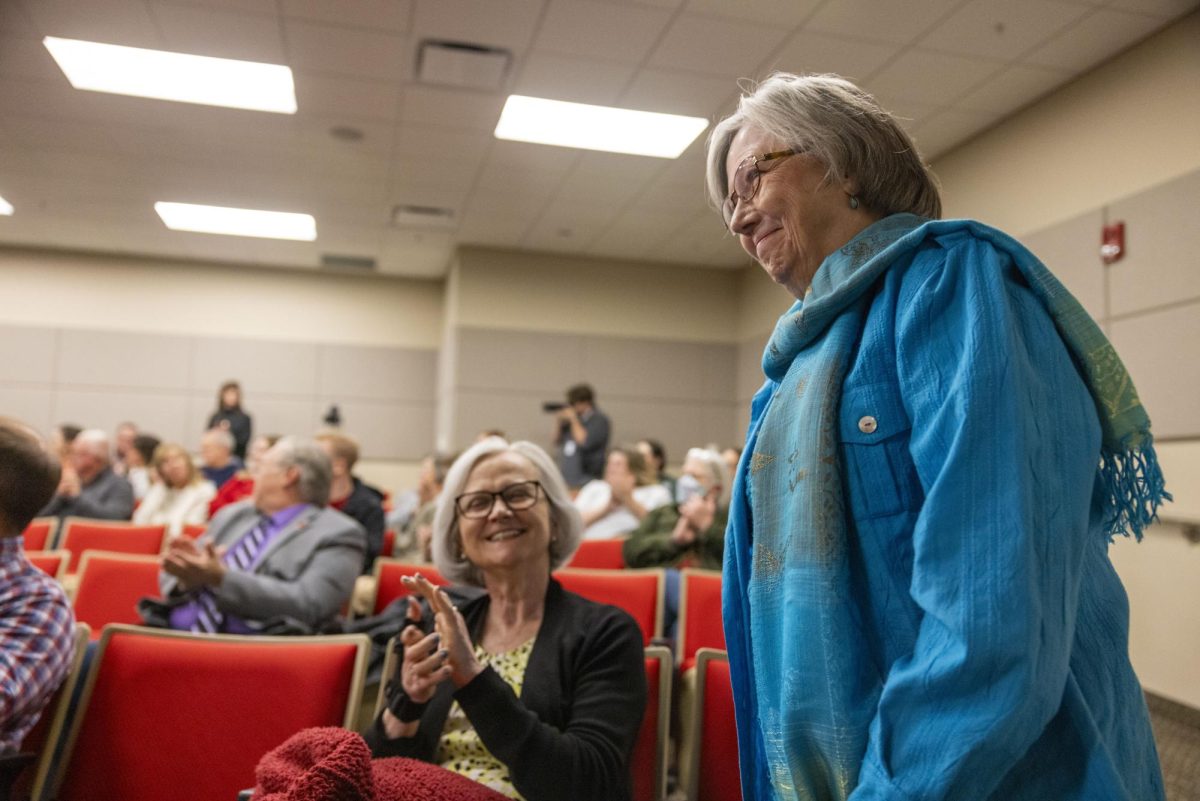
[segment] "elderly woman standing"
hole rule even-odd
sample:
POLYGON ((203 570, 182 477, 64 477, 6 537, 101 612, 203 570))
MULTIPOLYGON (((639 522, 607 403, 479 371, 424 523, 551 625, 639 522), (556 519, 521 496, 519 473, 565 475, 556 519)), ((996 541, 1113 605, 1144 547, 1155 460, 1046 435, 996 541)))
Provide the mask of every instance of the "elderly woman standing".
POLYGON ((1145 704, 1127 655, 1128 602, 1107 555, 1107 540, 1119 532, 1139 534, 1166 495, 1154 455, 1148 421, 1116 352, 1075 300, 1025 248, 999 231, 966 220, 940 221, 939 193, 907 134, 869 95, 839 77, 776 75, 764 83, 711 132, 707 188, 743 247, 798 301, 780 318, 763 357, 767 382, 754 399, 745 453, 739 465, 726 550, 724 612, 736 706, 744 794, 747 799, 1161 799, 1163 788, 1145 704))
POLYGON ((488 438, 468 449, 449 470, 434 519, 433 552, 435 565, 452 582, 482 587, 487 593, 455 610, 445 593, 420 576, 405 581, 429 602, 434 622, 420 628, 418 603, 410 601, 410 625, 401 633, 404 655, 387 690, 388 705, 365 735, 375 757, 406 756, 434 762, 512 797, 535 801, 550 799, 630 799, 629 760, 645 705, 646 692, 641 634, 631 617, 614 607, 597 604, 565 591, 549 574, 568 560, 580 542, 582 524, 561 476, 548 455, 535 444, 488 438))

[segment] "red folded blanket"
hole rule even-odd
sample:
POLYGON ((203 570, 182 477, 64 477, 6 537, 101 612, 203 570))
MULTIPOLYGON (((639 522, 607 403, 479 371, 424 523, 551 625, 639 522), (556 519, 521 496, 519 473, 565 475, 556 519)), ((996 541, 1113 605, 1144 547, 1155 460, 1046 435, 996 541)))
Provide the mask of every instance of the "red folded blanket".
POLYGON ((253 797, 254 801, 429 801, 434 798, 446 801, 505 801, 505 796, 465 777, 429 763, 407 758, 372 759, 369 749, 359 734, 336 727, 306 728, 261 758, 255 772, 257 783, 253 797))

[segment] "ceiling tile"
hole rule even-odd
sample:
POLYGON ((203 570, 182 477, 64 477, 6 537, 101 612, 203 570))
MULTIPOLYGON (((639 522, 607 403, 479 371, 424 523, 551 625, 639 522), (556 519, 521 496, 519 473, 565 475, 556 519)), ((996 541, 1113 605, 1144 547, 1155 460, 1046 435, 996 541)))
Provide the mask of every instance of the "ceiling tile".
POLYGON ((805 30, 818 33, 832 33, 853 38, 863 38, 906 45, 932 27, 964 0, 924 0, 918 3, 899 0, 828 0, 805 25, 805 30))
POLYGON ((2 35, 0 39, 0 76, 11 76, 44 80, 65 81, 65 77, 56 63, 39 39, 2 35))
POLYGON ((251 13, 275 17, 278 13, 277 0, 185 0, 194 5, 215 9, 245 13, 251 13))
POLYGON ((606 206, 579 205, 555 201, 530 228, 521 242, 525 247, 552 252, 573 253, 582 252, 594 238, 600 234, 619 210, 606 206))
POLYGON ((355 0, 349 3, 342 0, 281 0, 283 15, 292 18, 303 19, 347 26, 356 26, 378 31, 405 32, 409 30, 411 7, 409 0, 355 0))
POLYGON ((290 64, 298 70, 330 73, 391 81, 407 80, 411 67, 411 54, 409 40, 403 36, 288 19, 284 25, 290 64))
POLYGON ((1178 18, 1196 9, 1199 4, 1196 0, 1109 0, 1108 6, 1113 9, 1147 14, 1161 17, 1165 20, 1178 18))
POLYGON ((554 55, 546 53, 534 52, 527 58, 513 86, 513 93, 565 101, 605 105, 613 105, 634 74, 635 68, 630 65, 554 55))
POLYGON ((637 72, 628 87, 621 96, 619 103, 620 107, 704 117, 710 117, 725 106, 731 107, 738 92, 736 84, 728 78, 719 78, 700 75, 690 72, 653 69, 642 69, 637 72))
POLYGON ((435 165, 442 160, 465 164, 479 164, 485 156, 491 140, 490 135, 480 132, 414 124, 398 128, 395 141, 395 156, 401 159, 420 159, 435 165))
POLYGON ((417 157, 403 160, 393 160, 390 179, 388 183, 390 197, 397 202, 424 202, 423 197, 426 190, 433 189, 436 197, 447 195, 454 197, 465 197, 477 182, 477 175, 480 169, 478 160, 430 159, 417 157))
POLYGON ((161 48, 162 43, 144 0, 89 0, 83 3, 76 0, 29 0, 23 5, 40 34, 146 48, 161 48))
POLYGON ((236 13, 174 3, 156 2, 150 8, 163 34, 163 46, 166 50, 209 56, 279 64, 285 63, 281 26, 276 18, 257 15, 236 13))
POLYGON ((110 152, 114 149, 114 144, 104 131, 88 126, 64 125, 61 120, 28 116, 6 117, 3 124, 6 131, 18 144, 27 147, 42 149, 56 149, 99 153, 110 152))
POLYGON ((0 4, 0 32, 7 36, 16 36, 34 38, 38 37, 38 31, 32 22, 21 3, 11 0, 0 4))
POLYGON ((624 5, 586 0, 552 0, 533 46, 535 50, 632 63, 639 63, 658 39, 672 16, 669 11, 641 6, 624 5))
POLYGON ((469 0, 416 0, 415 29, 417 40, 429 38, 508 48, 518 53, 528 48, 544 6, 543 0, 491 0, 483 4, 469 0))
POLYGON ((479 191, 490 191, 520 196, 539 195, 544 199, 561 184, 570 168, 570 163, 538 164, 520 166, 504 163, 490 157, 482 167, 479 175, 477 187, 479 191))
POLYGON ((789 27, 797 25, 804 21, 820 3, 820 0, 688 0, 685 7, 686 11, 700 14, 740 19, 761 23, 773 23, 783 27, 789 27))
POLYGON ((1096 12, 1058 35, 1021 60, 1028 63, 1082 72, 1090 68, 1106 58, 1141 40, 1163 26, 1163 20, 1158 17, 1105 9, 1096 12))
POLYGON ((783 27, 682 14, 677 17, 649 59, 649 66, 673 69, 690 70, 701 74, 727 76, 732 78, 755 77, 760 62, 786 37, 788 30, 783 27))
POLYGON ((405 123, 418 123, 449 127, 458 127, 481 131, 494 132, 506 97, 500 95, 461 89, 415 85, 404 87, 402 102, 400 106, 400 120, 405 123))
POLYGON ((843 37, 826 33, 814 33, 804 30, 789 39, 773 57, 768 71, 780 70, 795 73, 833 73, 858 82, 864 81, 898 53, 902 49, 897 45, 843 37))
POLYGON ((678 229, 651 250, 649 258, 677 263, 685 263, 738 268, 744 266, 748 258, 734 237, 729 235, 715 215, 701 215, 678 229))
POLYGON ((962 110, 991 112, 1006 115, 1029 104, 1058 86, 1070 80, 1072 73, 1064 70, 1030 66, 1015 65, 1006 69, 960 99, 955 105, 962 110))
POLYGON ((964 57, 921 50, 911 50, 904 53, 883 72, 870 80, 869 90, 890 99, 936 105, 943 105, 951 102, 1002 68, 1002 63, 983 59, 969 59, 964 57))
POLYGON ((316 243, 319 254, 325 254, 378 259, 384 236, 384 229, 375 220, 368 224, 355 224, 351 222, 336 221, 318 214, 317 219, 319 236, 316 243))
POLYGON ((1045 0, 972 0, 956 11, 920 41, 920 47, 971 56, 1011 60, 1044 42, 1055 34, 1092 11, 1089 6, 1045 0))
POLYGON ((382 273, 420 278, 439 278, 444 276, 454 255, 455 245, 453 236, 449 232, 409 230, 389 228, 384 232, 380 250, 379 271, 382 273))
POLYGON ((917 127, 913 136, 923 159, 928 162, 990 127, 998 120, 1000 115, 951 109, 938 112, 931 116, 917 127))
POLYGON ((362 117, 395 120, 399 113, 401 92, 396 82, 343 77, 299 72, 294 75, 299 115, 314 114, 335 117, 362 117))
POLYGON ((574 148, 558 147, 504 140, 495 140, 489 154, 489 160, 497 165, 535 170, 547 170, 564 172, 575 164, 583 151, 574 148))

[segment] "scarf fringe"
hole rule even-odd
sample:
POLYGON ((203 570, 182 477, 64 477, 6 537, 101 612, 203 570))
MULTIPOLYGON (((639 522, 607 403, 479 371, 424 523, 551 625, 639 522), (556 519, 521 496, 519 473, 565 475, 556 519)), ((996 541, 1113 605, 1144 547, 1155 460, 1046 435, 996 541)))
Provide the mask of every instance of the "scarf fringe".
POLYGON ((1140 445, 1115 452, 1106 449, 1101 453, 1100 476, 1105 488, 1105 532, 1110 543, 1116 535, 1133 536, 1140 542, 1145 528, 1157 520, 1159 507, 1165 502, 1173 500, 1172 495, 1165 490, 1165 482, 1151 438, 1147 435, 1140 445))

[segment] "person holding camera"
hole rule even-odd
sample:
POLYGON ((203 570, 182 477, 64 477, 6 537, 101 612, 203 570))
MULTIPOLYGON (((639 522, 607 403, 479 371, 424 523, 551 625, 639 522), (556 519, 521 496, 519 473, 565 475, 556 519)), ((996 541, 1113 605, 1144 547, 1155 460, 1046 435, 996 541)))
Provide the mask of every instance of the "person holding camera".
POLYGON ((403 579, 415 595, 408 600, 408 623, 399 636, 402 654, 384 692, 388 703, 364 736, 374 757, 409 757, 437 764, 507 795, 537 801, 562 798, 627 801, 631 798, 630 758, 646 702, 642 639, 638 626, 626 612, 565 591, 550 575, 570 558, 580 542, 582 523, 547 452, 532 443, 489 438, 470 447, 449 470, 434 520, 433 553, 436 568, 454 584, 484 588, 485 592, 455 608, 447 594, 420 575, 403 579))
POLYGON ((566 395, 566 405, 545 404, 544 409, 555 412, 553 440, 557 453, 558 466, 566 483, 572 490, 576 490, 588 482, 602 477, 611 428, 609 418, 596 408, 594 392, 589 384, 578 384, 568 389, 566 395))

